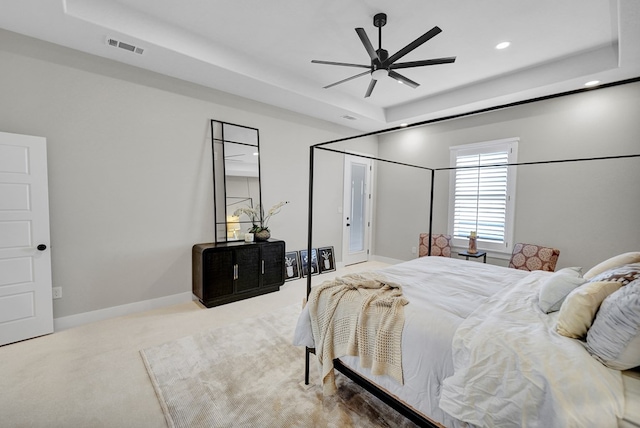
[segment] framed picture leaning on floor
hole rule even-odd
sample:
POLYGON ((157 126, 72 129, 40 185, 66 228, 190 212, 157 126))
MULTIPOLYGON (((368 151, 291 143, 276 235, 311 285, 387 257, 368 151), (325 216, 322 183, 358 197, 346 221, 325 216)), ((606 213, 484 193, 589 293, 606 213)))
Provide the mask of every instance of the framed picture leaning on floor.
POLYGON ((296 250, 291 252, 285 252, 285 281, 294 280, 300 278, 301 274, 300 269, 300 259, 299 254, 296 250))
POLYGON ((302 266, 302 277, 305 277, 309 275, 309 269, 311 274, 311 275, 315 275, 319 274, 318 260, 317 255, 317 249, 312 247, 312 253, 310 262, 309 264, 308 250, 300 250, 300 259, 302 266))
POLYGON ((320 273, 322 273, 336 270, 335 266, 334 249, 331 245, 327 247, 322 247, 318 248, 318 255, 319 253, 318 259, 319 269, 320 273))

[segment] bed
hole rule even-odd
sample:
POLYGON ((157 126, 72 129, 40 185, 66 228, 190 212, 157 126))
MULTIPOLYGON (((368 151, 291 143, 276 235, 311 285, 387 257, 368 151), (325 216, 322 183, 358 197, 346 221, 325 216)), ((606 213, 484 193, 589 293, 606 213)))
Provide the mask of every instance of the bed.
MULTIPOLYGON (((585 342, 560 335, 556 330, 561 311, 546 313, 541 309, 540 292, 558 273, 538 271, 530 272, 470 261, 443 257, 423 257, 375 271, 377 275, 401 286, 402 295, 410 302, 404 306, 404 324, 401 349, 403 378, 401 383, 389 376, 372 375, 371 370, 361 368, 357 356, 338 355, 337 365, 369 381, 380 391, 385 391, 398 403, 420 416, 425 423, 441 424, 447 427, 477 426, 616 427, 625 414, 625 390, 621 371, 607 367, 590 354, 585 342)), ((315 343, 308 304, 299 318, 293 344, 314 348, 315 343)))
MULTIPOLYGON (((335 359, 335 368, 364 387, 420 425, 429 426, 610 426, 640 427, 640 372, 624 373, 617 363, 630 368, 628 356, 638 367, 640 360, 640 279, 627 295, 610 284, 601 288, 613 294, 605 299, 601 290, 587 287, 574 298, 568 299, 573 305, 560 305, 568 310, 540 311, 541 294, 557 273, 519 271, 466 260, 441 257, 425 257, 383 269, 377 273, 400 285, 409 303, 404 308, 405 323, 402 332, 402 385, 386 376, 373 375, 368 369, 362 369, 358 357, 344 356, 335 359), (575 308, 581 316, 568 317, 575 308), (625 306, 625 298, 637 306, 625 306)), ((451 172, 463 167, 417 165, 422 158, 407 149, 414 143, 431 143, 430 136, 409 135, 396 152, 388 151, 388 158, 362 154, 363 138, 417 128, 577 93, 573 91, 444 117, 312 145, 309 160, 307 252, 314 247, 314 218, 321 217, 321 233, 328 229, 325 218, 332 218, 333 200, 314 204, 315 189, 327 194, 326 183, 316 179, 316 161, 352 154, 393 168, 383 181, 376 175, 375 189, 385 182, 387 194, 394 193, 397 168, 408 168, 407 181, 424 183, 426 216, 411 217, 419 230, 434 236, 434 205, 449 200, 447 196, 435 198, 435 193, 446 189, 451 172)), ((543 176, 549 165, 578 165, 640 158, 640 153, 581 158, 536 160, 506 164, 511 168, 541 168, 543 176)), ((309 310, 305 307, 297 325, 295 344, 307 346, 305 382, 309 380, 308 362, 315 347, 309 310)), ((391 198, 385 203, 394 204, 397 214, 376 219, 376 230, 394 231, 394 222, 407 221, 397 205, 401 198, 391 198)), ((402 232, 375 236, 377 245, 388 246, 398 255, 398 245, 409 247, 402 232)), ((600 231, 613 217, 594 221, 589 227, 600 231)), ((398 192, 408 200, 420 198, 420 192, 407 193, 398 185, 398 192)), ((572 183, 567 182, 567 203, 577 192, 572 183)), ((437 162, 441 156, 434 150, 424 162, 437 162)), ((443 208, 438 208, 435 218, 444 225, 443 208)), ((635 246, 637 241, 624 241, 619 247, 635 246)), ((311 276, 307 276, 307 297, 311 292, 311 276)), ((631 166, 615 165, 623 170, 633 170, 631 166)), ((638 236, 631 227, 628 237, 638 236)), ((553 181, 551 185, 562 186, 562 181, 553 181)), ((607 246, 616 240, 607 236, 607 246)), ((585 213, 577 211, 581 222, 585 213)))

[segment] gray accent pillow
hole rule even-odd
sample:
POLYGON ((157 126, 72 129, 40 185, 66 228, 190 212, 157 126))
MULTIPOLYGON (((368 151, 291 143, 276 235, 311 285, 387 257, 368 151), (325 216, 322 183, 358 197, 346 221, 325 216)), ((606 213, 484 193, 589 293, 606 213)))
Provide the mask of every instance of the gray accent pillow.
POLYGON ((626 370, 640 365, 640 278, 629 283, 607 297, 603 302, 587 335, 587 350, 597 359, 608 367, 618 370, 626 370))
POLYGON ((542 284, 539 293, 539 300, 538 304, 541 310, 546 313, 554 312, 559 310, 563 302, 569 293, 579 286, 587 282, 581 275, 581 267, 570 267, 564 268, 554 273, 545 280, 542 284))

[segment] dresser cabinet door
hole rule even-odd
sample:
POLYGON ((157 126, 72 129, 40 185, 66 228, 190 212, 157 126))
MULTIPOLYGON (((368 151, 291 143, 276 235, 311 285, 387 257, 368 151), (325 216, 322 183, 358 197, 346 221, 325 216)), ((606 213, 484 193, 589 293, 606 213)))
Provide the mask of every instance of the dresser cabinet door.
POLYGON ((263 270, 262 281, 262 286, 266 287, 284 284, 284 265, 285 243, 281 241, 279 242, 267 243, 262 246, 262 265, 263 270))
POLYGON ((202 255, 202 266, 203 300, 209 300, 234 294, 233 250, 227 249, 210 249, 204 251, 202 255))
POLYGON ((258 289, 260 284, 260 248, 256 245, 234 248, 235 255, 236 277, 236 292, 240 293, 253 290, 258 289))

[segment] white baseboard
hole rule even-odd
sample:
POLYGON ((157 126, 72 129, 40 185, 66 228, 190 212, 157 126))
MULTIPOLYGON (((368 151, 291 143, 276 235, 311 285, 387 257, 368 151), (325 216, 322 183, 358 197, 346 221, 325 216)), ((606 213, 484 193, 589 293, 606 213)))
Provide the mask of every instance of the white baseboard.
POLYGON ((177 294, 138 302, 107 308, 54 319, 54 332, 57 332, 89 323, 131 314, 165 307, 188 302, 193 300, 192 292, 186 292, 177 294))
POLYGON ((406 261, 408 260, 403 260, 386 257, 382 256, 372 255, 370 260, 391 264, 396 264, 401 263, 406 261))

